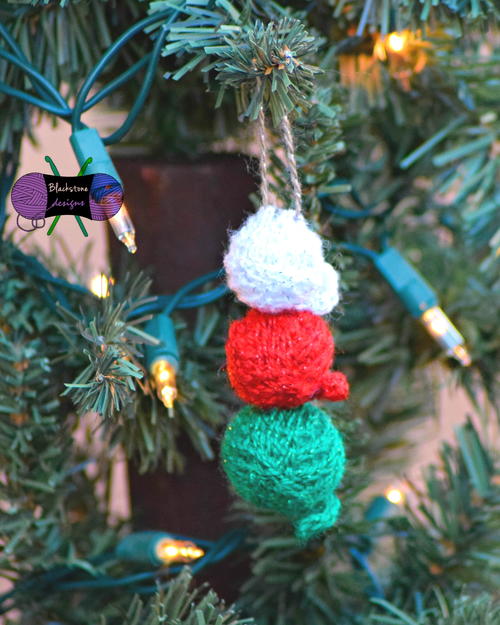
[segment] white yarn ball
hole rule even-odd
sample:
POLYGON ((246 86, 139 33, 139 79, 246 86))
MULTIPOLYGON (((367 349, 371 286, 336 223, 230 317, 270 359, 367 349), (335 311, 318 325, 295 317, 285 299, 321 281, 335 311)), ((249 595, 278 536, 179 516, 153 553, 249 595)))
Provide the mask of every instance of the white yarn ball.
POLYGON ((225 256, 224 261, 228 284, 239 299, 250 307, 273 313, 285 310, 307 310, 319 315, 324 315, 330 312, 339 301, 338 274, 331 265, 324 260, 321 237, 308 226, 305 219, 293 211, 268 205, 262 207, 247 219, 240 229, 230 236, 229 248, 225 256))

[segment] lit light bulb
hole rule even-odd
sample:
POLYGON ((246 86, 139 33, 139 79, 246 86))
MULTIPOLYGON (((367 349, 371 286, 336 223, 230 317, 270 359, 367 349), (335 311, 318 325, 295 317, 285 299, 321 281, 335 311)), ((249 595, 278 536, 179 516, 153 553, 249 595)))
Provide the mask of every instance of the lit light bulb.
POLYGON ((374 44, 373 53, 373 57, 381 61, 385 61, 387 58, 386 47, 385 49, 384 41, 381 37, 377 37, 374 44))
POLYGON ((155 531, 143 531, 130 534, 120 540, 115 549, 116 557, 120 560, 152 565, 155 567, 169 565, 175 562, 189 562, 203 557, 205 554, 204 550, 200 548, 193 542, 189 540, 177 539, 167 533, 155 531))
POLYGON ((175 368, 169 361, 163 358, 159 358, 153 363, 150 370, 153 378, 158 396, 167 409, 171 409, 178 394, 176 383, 175 368))
POLYGON ((159 560, 165 564, 171 564, 175 562, 179 562, 186 563, 200 558, 204 555, 204 551, 196 545, 189 541, 177 540, 169 538, 166 538, 159 541, 156 546, 155 554, 159 560))
POLYGON ((398 53, 402 52, 406 45, 406 37, 404 33, 392 32, 394 33, 390 33, 386 39, 386 46, 389 50, 393 52, 398 53))
POLYGON ((403 493, 399 488, 391 487, 386 490, 385 495, 386 499, 391 503, 397 505, 401 505, 404 501, 405 498, 403 493))
POLYGON ((105 298, 109 296, 110 292, 109 288, 114 282, 113 278, 109 278, 103 273, 99 273, 92 277, 89 283, 89 289, 96 297, 101 298, 105 298))
POLYGON ((436 341, 442 345, 449 355, 455 358, 464 366, 469 366, 472 362, 469 354, 464 345, 465 341, 463 337, 444 312, 439 306, 433 306, 425 311, 420 318, 429 333, 436 341))
POLYGON ((471 358, 464 344, 464 338, 439 306, 437 295, 419 272, 394 248, 387 246, 385 250, 374 257, 374 264, 391 286, 414 317, 419 318, 431 336, 446 350, 447 354, 455 358, 464 366, 470 366, 471 358))
POLYGON ((137 247, 135 239, 135 229, 125 204, 123 203, 118 213, 109 219, 109 222, 117 238, 126 246, 128 251, 133 254, 137 252, 137 247))

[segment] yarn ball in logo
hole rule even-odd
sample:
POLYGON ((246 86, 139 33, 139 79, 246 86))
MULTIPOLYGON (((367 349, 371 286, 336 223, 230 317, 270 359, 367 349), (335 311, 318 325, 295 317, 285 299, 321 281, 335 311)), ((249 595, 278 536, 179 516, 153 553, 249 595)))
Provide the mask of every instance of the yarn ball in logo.
POLYGON ((315 398, 339 401, 348 399, 349 387, 346 377, 340 372, 331 370, 334 358, 334 341, 327 323, 324 319, 307 311, 289 311, 273 314, 250 309, 244 318, 231 322, 226 348, 227 370, 230 383, 237 395, 244 401, 263 409, 276 407, 287 408, 298 406, 315 398))
POLYGON ((275 511, 287 517, 293 524, 297 538, 303 542, 327 530, 336 522, 340 509, 340 502, 334 493, 343 476, 345 467, 345 454, 342 438, 326 413, 310 403, 291 410, 274 410, 264 413, 248 406, 241 410, 231 422, 224 435, 221 451, 223 469, 237 494, 247 501, 259 507, 275 511))
POLYGON ((48 195, 44 177, 42 173, 30 173, 24 175, 17 180, 14 185, 11 192, 11 200, 16 212, 27 219, 35 220, 44 218, 47 207, 47 199, 48 195))
POLYGON ((241 228, 232 234, 224 262, 229 287, 234 291, 238 299, 250 307, 269 312, 279 312, 285 310, 308 310, 320 316, 330 312, 339 301, 338 274, 331 265, 324 260, 321 237, 311 229, 302 215, 298 215, 292 210, 286 210, 267 205, 262 207, 247 219, 241 228))
POLYGON ((116 179, 109 175, 100 173, 83 176, 55 176, 34 172, 22 176, 17 180, 12 189, 11 196, 12 203, 17 213, 26 219, 35 220, 50 216, 69 214, 73 214, 99 221, 107 220, 117 214, 123 202, 123 190, 121 185, 116 179), (50 208, 54 198, 60 199, 61 204, 67 204, 73 198, 78 199, 78 205, 73 208, 50 208), (50 184, 57 185, 59 189, 69 188, 87 188, 87 192, 80 192, 50 191, 50 184))

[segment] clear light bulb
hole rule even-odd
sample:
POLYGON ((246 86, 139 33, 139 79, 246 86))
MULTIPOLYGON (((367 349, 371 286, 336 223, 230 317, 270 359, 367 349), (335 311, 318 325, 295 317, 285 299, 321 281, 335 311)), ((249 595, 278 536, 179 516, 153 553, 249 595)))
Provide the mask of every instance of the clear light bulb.
POLYGON ((421 321, 429 333, 446 351, 451 356, 458 360, 464 366, 468 366, 472 363, 470 355, 464 345, 465 339, 460 333, 442 309, 437 305, 426 310, 421 317, 421 321))
POLYGON ((198 559, 203 556, 205 552, 191 541, 176 540, 171 538, 165 538, 158 542, 155 551, 157 557, 165 564, 171 564, 175 562, 181 562, 186 563, 198 559))
POLYGON ((386 40, 386 45, 389 50, 393 52, 398 53, 402 52, 406 45, 406 39, 405 35, 397 32, 394 32, 389 34, 386 40))
POLYGON ((117 238, 126 246, 128 251, 133 254, 137 252, 137 247, 135 237, 135 229, 126 206, 124 202, 121 207, 119 212, 108 220, 117 238))
POLYGON ((401 505, 404 501, 405 498, 403 492, 399 489, 394 487, 390 487, 385 491, 385 496, 390 503, 397 505, 401 505))
POLYGON ((178 394, 176 383, 175 369, 169 361, 163 358, 160 358, 155 361, 151 367, 151 374, 153 378, 158 396, 167 409, 171 409, 178 394))
POLYGON ((112 278, 108 278, 104 273, 99 273, 92 277, 88 283, 89 289, 96 297, 101 298, 107 298, 110 294, 110 285, 114 284, 114 280, 112 278))

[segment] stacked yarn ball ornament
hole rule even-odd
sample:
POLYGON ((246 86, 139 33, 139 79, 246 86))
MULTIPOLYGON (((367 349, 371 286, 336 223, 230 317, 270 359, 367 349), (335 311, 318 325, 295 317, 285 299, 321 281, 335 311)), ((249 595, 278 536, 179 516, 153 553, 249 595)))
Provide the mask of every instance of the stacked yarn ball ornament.
POLYGON ((263 413, 250 406, 243 408, 227 429, 223 443, 222 452, 226 474, 239 495, 258 506, 275 510, 292 520, 297 538, 304 541, 312 536, 326 530, 335 523, 340 509, 340 502, 334 493, 343 475, 345 460, 343 443, 340 435, 331 423, 329 416, 313 404, 307 403, 293 410, 273 409, 263 413))
POLYGON ((221 449, 224 471, 238 494, 254 505, 279 512, 292 522, 297 538, 304 542, 331 527, 339 516, 340 502, 334 493, 343 476, 346 461, 342 439, 328 415, 309 401, 316 399, 335 401, 345 400, 349 393, 348 382, 342 373, 331 370, 334 358, 334 341, 327 323, 320 315, 328 314, 339 301, 337 272, 324 259, 321 239, 296 212, 265 205, 246 220, 242 227, 230 237, 229 248, 224 260, 228 283, 239 300, 252 307, 243 318, 231 323, 226 348, 228 377, 236 394, 250 405, 242 409, 230 423, 224 436, 221 449))
POLYGON ((332 401, 346 400, 349 392, 347 380, 342 373, 331 370, 334 354, 334 341, 328 326, 324 319, 308 311, 288 311, 272 314, 250 309, 244 318, 231 324, 226 348, 228 377, 234 390, 242 400, 262 409, 295 407, 314 399, 326 399, 332 401))
POLYGON ((332 266, 324 261, 322 239, 310 228, 303 216, 291 210, 285 210, 271 206, 263 206, 255 214, 250 216, 241 228, 232 234, 229 247, 224 262, 229 287, 242 302, 253 308, 272 313, 288 310, 307 310, 317 315, 327 315, 339 302, 338 275, 332 266))

